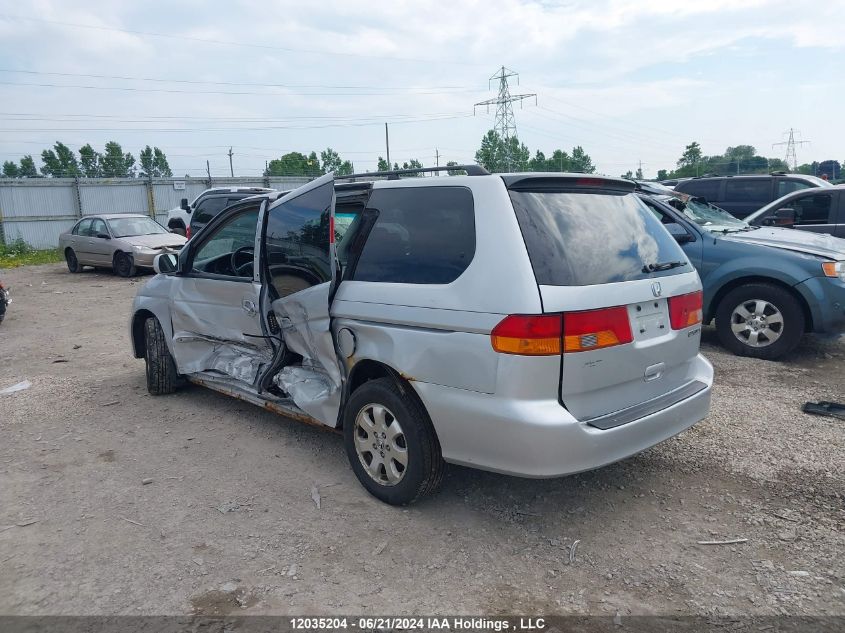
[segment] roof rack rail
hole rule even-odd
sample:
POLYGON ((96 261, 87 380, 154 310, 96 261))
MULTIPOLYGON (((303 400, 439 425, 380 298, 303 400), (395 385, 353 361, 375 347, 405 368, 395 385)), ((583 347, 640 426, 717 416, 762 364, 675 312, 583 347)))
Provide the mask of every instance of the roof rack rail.
POLYGON ((480 165, 474 164, 470 165, 457 165, 434 167, 414 168, 360 173, 341 176, 335 176, 335 180, 344 180, 362 178, 385 177, 389 180, 397 180, 403 175, 438 172, 443 171, 463 171, 470 176, 474 176, 491 175, 488 171, 480 165))

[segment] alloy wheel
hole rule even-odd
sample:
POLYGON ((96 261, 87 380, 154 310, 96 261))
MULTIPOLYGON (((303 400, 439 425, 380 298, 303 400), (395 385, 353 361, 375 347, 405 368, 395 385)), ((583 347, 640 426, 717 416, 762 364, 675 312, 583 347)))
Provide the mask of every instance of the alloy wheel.
POLYGON ((731 329, 735 337, 743 344, 758 348, 770 346, 781 337, 784 331, 784 320, 781 311, 773 304, 767 301, 759 299, 752 299, 742 303, 735 308, 731 315, 731 329))
POLYGON ((399 483, 404 476, 408 465, 408 452, 405 436, 398 420, 388 408, 379 404, 367 404, 360 410, 355 419, 354 438, 356 452, 361 463, 368 475, 377 483, 384 486, 393 486, 399 483))

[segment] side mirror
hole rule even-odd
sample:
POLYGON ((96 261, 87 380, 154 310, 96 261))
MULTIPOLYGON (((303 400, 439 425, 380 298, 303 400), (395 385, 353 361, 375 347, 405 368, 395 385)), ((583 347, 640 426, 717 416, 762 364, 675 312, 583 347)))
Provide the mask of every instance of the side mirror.
POLYGON ((185 211, 190 213, 190 208, 188 204, 188 199, 186 198, 182 198, 180 202, 180 208, 185 211))
POLYGON ((672 237, 680 244, 688 243, 694 240, 693 236, 681 225, 673 222, 664 225, 672 237))
POLYGON ((154 271, 158 274, 166 274, 175 272, 177 269, 177 265, 178 259, 176 255, 172 253, 165 253, 163 254, 156 255, 153 261, 153 265, 154 271))
POLYGON ((104 233, 98 233, 96 236, 97 238, 104 239, 108 240, 111 239, 109 235, 104 233))
POLYGON ((787 208, 781 208, 776 210, 773 218, 772 225, 777 226, 794 226, 796 219, 795 209, 786 207, 787 208))

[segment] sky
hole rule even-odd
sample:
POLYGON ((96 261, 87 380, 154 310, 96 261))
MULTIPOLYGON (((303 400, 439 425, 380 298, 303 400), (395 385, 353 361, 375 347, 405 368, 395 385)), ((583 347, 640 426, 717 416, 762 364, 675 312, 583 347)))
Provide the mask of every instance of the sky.
POLYGON ((495 110, 473 105, 496 96, 497 83, 488 81, 502 65, 518 73, 509 86, 513 94, 537 94, 514 107, 518 137, 534 152, 583 146, 602 174, 618 175, 641 166, 646 178, 673 167, 687 144, 698 140, 705 154, 722 154, 729 145, 752 144, 762 156, 785 157, 784 132, 795 128, 799 163, 829 159, 845 160, 845 84, 842 80, 844 0, 810 3, 787 0, 569 0, 564 2, 513 0, 392 1, 388 2, 232 0, 225 3, 158 1, 0 0, 0 161, 35 155, 59 140, 76 150, 87 142, 99 150, 111 139, 136 156, 146 144, 164 149, 175 175, 203 176, 208 159, 213 176, 229 175, 228 147, 232 146, 234 175, 260 175, 267 161, 291 151, 310 152, 332 147, 358 171, 373 170, 385 150, 385 121, 389 128, 391 161, 401 163, 416 158, 426 165, 472 162, 483 134, 494 125, 495 110))

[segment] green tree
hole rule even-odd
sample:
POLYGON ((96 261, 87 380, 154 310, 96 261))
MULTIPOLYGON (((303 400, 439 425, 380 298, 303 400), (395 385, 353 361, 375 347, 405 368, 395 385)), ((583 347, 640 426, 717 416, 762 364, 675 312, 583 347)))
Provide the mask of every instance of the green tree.
POLYGON ((27 155, 20 159, 19 176, 22 177, 34 178, 39 176, 33 159, 31 155, 27 155))
POLYGON ((638 167, 635 174, 635 179, 640 180, 644 179, 642 168, 638 167))
POLYGON ((476 152, 475 157, 476 162, 480 164, 486 169, 491 172, 497 172, 504 171, 503 166, 503 157, 504 151, 503 142, 497 131, 490 129, 482 139, 480 147, 476 152))
POLYGON ((278 159, 271 160, 264 175, 269 176, 312 176, 320 175, 321 171, 319 158, 314 151, 308 156, 298 152, 291 152, 278 159))
POLYGON ((162 177, 168 177, 173 176, 165 155, 158 147, 152 148, 148 145, 139 153, 139 159, 141 166, 140 176, 145 178, 162 177))
POLYGON ((528 171, 542 172, 549 171, 547 159, 542 151, 537 150, 534 156, 529 160, 528 165, 528 171))
POLYGON ((105 146, 105 150, 100 159, 100 169, 102 177, 111 178, 135 177, 135 160, 131 153, 124 153, 120 144, 111 140, 105 146))
POLYGON ((702 152, 700 144, 697 142, 693 142, 686 146, 684 152, 677 162, 678 168, 694 166, 702 159, 702 152))
POLYGON ((571 166, 571 171, 578 173, 594 173, 595 169, 590 156, 585 152, 581 146, 577 146, 572 149, 571 166))
POLYGON ((377 171, 381 172, 390 170, 390 163, 381 156, 379 156, 377 163, 377 171))
MULTIPOLYGON (((453 176, 466 175, 466 171, 459 169, 448 169, 447 172, 449 176, 453 176)), ((446 165, 447 167, 458 166, 458 163, 455 161, 448 161, 446 165)))
POLYGON ((559 149, 555 149, 548 161, 548 171, 559 172, 567 172, 572 171, 572 161, 568 153, 559 149))
POLYGON ((101 155, 93 149, 90 144, 86 144, 79 150, 81 175, 87 178, 96 178, 101 176, 101 155))
POLYGON ((41 170, 43 175, 57 178, 62 177, 77 177, 80 173, 79 164, 73 151, 61 142, 57 141, 54 145, 53 149, 42 151, 42 160, 44 165, 41 170))
POLYGON ((5 161, 3 164, 3 176, 10 178, 15 178, 19 177, 20 171, 18 165, 12 161, 5 161))
POLYGON ((620 175, 621 178, 623 178, 631 180, 634 178, 633 174, 631 170, 629 170, 624 174, 620 175))
POLYGON ((768 170, 772 172, 778 171, 781 172, 789 172, 790 168, 788 164, 782 159, 778 158, 768 158, 768 170))
POLYGON ((172 177, 172 172, 164 152, 157 147, 154 148, 153 166, 159 177, 167 178, 172 177))
POLYGON ((658 181, 667 180, 669 177, 667 170, 663 169, 659 169, 657 173, 657 179, 658 181))
POLYGON ((321 168, 323 173, 328 173, 333 171, 337 176, 349 175, 353 173, 353 166, 351 162, 342 160, 338 153, 329 147, 320 153, 320 159, 321 168))

